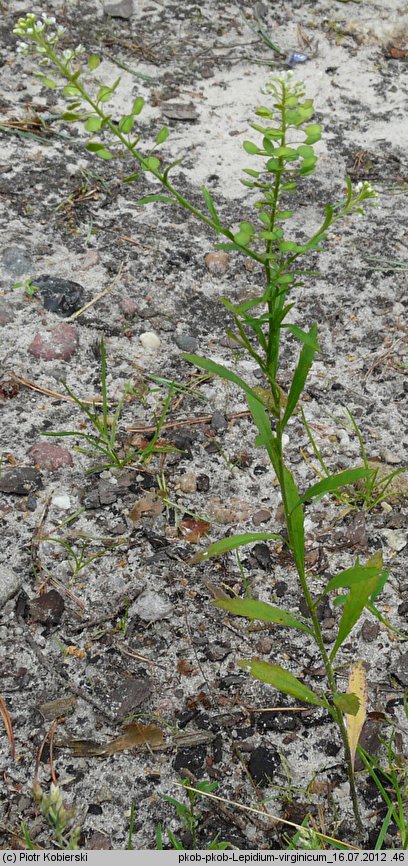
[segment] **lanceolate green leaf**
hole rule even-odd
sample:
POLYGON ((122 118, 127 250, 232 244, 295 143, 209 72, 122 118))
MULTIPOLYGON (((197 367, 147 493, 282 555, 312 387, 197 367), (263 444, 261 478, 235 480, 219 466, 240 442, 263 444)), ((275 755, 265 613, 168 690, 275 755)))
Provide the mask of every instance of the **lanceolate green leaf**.
POLYGON ((144 197, 136 201, 136 205, 142 205, 154 202, 159 202, 171 204, 178 204, 172 198, 163 194, 153 194, 144 197))
POLYGON ((331 589, 345 586, 351 588, 344 604, 336 641, 330 655, 331 662, 341 645, 346 639, 370 600, 371 595, 377 591, 379 582, 382 581, 383 576, 382 563, 372 565, 369 560, 366 566, 361 566, 358 560, 354 567, 341 573, 331 580, 326 588, 325 593, 331 589))
POLYGON ((284 542, 283 537, 276 533, 270 532, 258 532, 252 533, 248 533, 238 534, 224 538, 212 544, 205 550, 196 554, 191 561, 193 564, 228 552, 258 541, 275 540, 275 541, 284 542))
POLYGON ((279 691, 300 700, 316 706, 327 707, 327 701, 316 694, 293 675, 280 666, 276 665, 255 658, 253 659, 242 659, 238 660, 239 666, 250 673, 253 677, 262 681, 270 684, 279 691))
POLYGON ((282 421, 282 430, 283 430, 294 411, 297 405, 299 398, 303 391, 307 376, 312 365, 316 351, 315 346, 318 330, 316 325, 313 325, 308 334, 309 340, 308 344, 305 343, 300 353, 298 364, 295 371, 288 397, 287 404, 282 421))
POLYGON ((265 622, 273 623, 281 626, 300 630, 312 635, 311 629, 304 623, 292 614, 282 609, 261 601, 254 599, 244 599, 238 597, 230 599, 222 599, 215 601, 215 605, 235 615, 244 617, 252 620, 256 619, 265 622))
POLYGON ((203 184, 202 188, 202 194, 208 209, 214 222, 215 226, 220 226, 221 224, 212 198, 210 193, 203 184))
POLYGON ((340 488, 354 483, 359 479, 370 476, 370 470, 360 466, 360 468, 346 470, 323 479, 310 487, 306 491, 299 501, 304 502, 317 498, 327 493, 334 492, 340 488))
POLYGON ((257 398, 256 394, 248 384, 237 375, 222 365, 202 357, 191 354, 183 354, 183 356, 189 363, 207 370, 225 380, 230 381, 235 384, 240 388, 248 395, 262 404, 259 398, 257 398))
POLYGON ((272 432, 270 422, 263 403, 261 403, 256 395, 251 395, 247 393, 246 396, 248 405, 253 419, 259 431, 259 435, 256 440, 257 447, 265 447, 270 458, 273 467, 277 476, 279 472, 279 456, 277 448, 277 442, 276 438, 272 432))
POLYGON ((303 507, 299 500, 298 490, 292 475, 288 469, 284 467, 282 480, 288 512, 287 517, 287 522, 290 544, 299 574, 304 574, 304 550, 305 546, 304 533, 304 516, 303 507))

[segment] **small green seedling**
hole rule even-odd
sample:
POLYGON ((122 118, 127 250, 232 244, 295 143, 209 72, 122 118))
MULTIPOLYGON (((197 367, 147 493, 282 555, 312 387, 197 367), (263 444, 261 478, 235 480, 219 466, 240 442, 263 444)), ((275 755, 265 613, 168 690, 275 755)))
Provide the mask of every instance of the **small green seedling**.
POLYGON ((174 449, 166 446, 160 446, 156 444, 167 415, 173 393, 172 386, 170 386, 159 417, 157 421, 155 433, 149 443, 139 451, 127 451, 123 454, 120 452, 117 441, 119 422, 123 407, 127 394, 126 388, 112 416, 109 410, 106 376, 107 376, 106 352, 103 338, 100 345, 101 357, 101 380, 102 402, 101 408, 95 406, 93 410, 83 401, 62 381, 63 386, 73 401, 80 409, 94 428, 95 434, 78 431, 45 431, 42 435, 53 437, 68 437, 81 438, 89 447, 74 446, 74 450, 98 461, 86 474, 104 471, 113 467, 122 468, 132 463, 147 463, 154 454, 166 452, 174 449))
POLYGON ((38 537, 35 541, 39 543, 46 542, 56 544, 62 547, 67 553, 72 576, 71 582, 75 581, 80 575, 83 570, 96 560, 109 554, 125 543, 128 539, 121 539, 113 544, 107 544, 103 543, 103 549, 94 553, 89 553, 89 546, 96 542, 101 544, 100 540, 83 533, 78 535, 78 540, 76 544, 72 543, 67 539, 50 536, 38 537))
MULTIPOLYGON (((392 483, 395 478, 407 472, 407 467, 401 467, 389 472, 382 472, 379 467, 375 465, 375 461, 370 461, 361 432, 354 417, 348 408, 344 408, 349 421, 347 429, 355 433, 359 443, 362 462, 367 474, 359 479, 355 487, 339 491, 333 491, 333 495, 338 501, 348 505, 352 508, 362 507, 367 511, 371 511, 388 498, 396 496, 392 483)), ((320 464, 320 470, 315 469, 320 478, 330 477, 330 471, 326 464, 302 409, 301 410, 302 420, 314 454, 320 464)), ((335 421, 345 426, 344 422, 336 418, 335 421)))
MULTIPOLYGON (((201 813, 197 807, 197 800, 200 800, 200 793, 212 793, 216 791, 218 787, 218 783, 205 780, 196 783, 196 791, 191 790, 190 781, 184 778, 180 783, 186 787, 187 799, 187 804, 167 795, 162 795, 162 799, 174 806, 184 831, 187 831, 191 838, 191 843, 190 848, 195 849, 199 848, 198 841, 198 834, 200 823, 202 817, 201 813)), ((217 836, 206 846, 205 850, 224 850, 230 847, 229 843, 224 841, 220 841, 218 833, 217 836)), ((184 850, 184 846, 171 830, 167 827, 166 832, 172 848, 176 850, 184 850)), ((156 849, 160 850, 164 850, 164 842, 161 824, 159 823, 156 829, 156 849)))
POLYGON ((29 297, 33 297, 40 289, 40 287, 34 283, 32 278, 26 278, 25 280, 19 281, 13 284, 12 288, 24 288, 25 294, 29 297))

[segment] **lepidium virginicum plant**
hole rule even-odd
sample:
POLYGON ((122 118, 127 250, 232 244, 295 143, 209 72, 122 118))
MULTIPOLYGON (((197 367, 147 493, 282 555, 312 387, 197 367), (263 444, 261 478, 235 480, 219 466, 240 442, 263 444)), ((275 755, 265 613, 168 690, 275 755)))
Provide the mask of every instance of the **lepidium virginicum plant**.
POLYGON ((229 537, 210 546, 200 558, 207 559, 258 540, 275 539, 287 545, 309 613, 309 620, 286 610, 251 598, 216 601, 217 605, 233 614, 304 632, 317 647, 326 675, 326 688, 311 688, 281 666, 254 658, 237 662, 255 677, 287 695, 325 709, 337 724, 344 747, 351 796, 357 827, 362 830, 346 721, 358 712, 358 696, 339 691, 335 657, 365 608, 381 617, 374 603, 388 576, 378 555, 364 564, 358 561, 323 584, 318 599, 312 597, 305 565, 304 515, 306 504, 368 476, 367 466, 332 474, 301 492, 283 454, 283 433, 299 403, 315 354, 319 350, 317 324, 305 330, 287 320, 293 304, 287 297, 298 286, 305 271, 298 261, 310 251, 321 249, 330 228, 345 216, 364 212, 363 203, 377 196, 367 181, 354 188, 348 178, 344 199, 326 207, 320 227, 301 244, 289 236, 287 226, 294 212, 292 204, 300 181, 315 171, 317 159, 313 146, 321 137, 321 127, 313 121, 313 100, 305 98, 303 83, 294 81, 290 72, 275 76, 266 87, 267 104, 256 109, 257 122, 252 124, 258 142, 244 141, 245 152, 256 158, 255 167, 245 169, 244 185, 249 189, 254 216, 234 231, 220 219, 211 195, 204 185, 201 190, 205 207, 201 211, 178 191, 168 176, 177 163, 164 168, 154 149, 169 136, 166 127, 158 132, 153 150, 139 151, 140 137, 134 131, 137 116, 143 108, 143 98, 136 97, 129 113, 115 123, 105 107, 119 83, 119 78, 112 84, 92 83, 90 73, 99 66, 99 58, 92 54, 84 65, 82 46, 63 50, 59 43, 64 31, 45 15, 39 20, 32 14, 20 19, 14 31, 21 39, 18 51, 36 56, 40 66, 39 76, 45 86, 61 89, 68 102, 64 121, 82 121, 87 131, 96 135, 85 146, 102 160, 122 156, 124 150, 134 159, 136 170, 124 179, 133 182, 143 174, 151 175, 163 190, 139 200, 138 205, 157 202, 183 207, 224 239, 217 248, 236 251, 260 263, 264 273, 259 293, 239 305, 223 299, 235 322, 234 341, 251 357, 267 379, 269 398, 224 366, 196 355, 184 355, 188 361, 237 385, 244 393, 258 433, 255 444, 266 449, 280 488, 288 537, 272 532, 246 533, 229 537), (342 608, 337 635, 331 648, 326 648, 317 614, 318 604, 330 593, 335 594, 334 603, 342 608), (287 395, 279 385, 281 339, 289 333, 301 344, 287 395))

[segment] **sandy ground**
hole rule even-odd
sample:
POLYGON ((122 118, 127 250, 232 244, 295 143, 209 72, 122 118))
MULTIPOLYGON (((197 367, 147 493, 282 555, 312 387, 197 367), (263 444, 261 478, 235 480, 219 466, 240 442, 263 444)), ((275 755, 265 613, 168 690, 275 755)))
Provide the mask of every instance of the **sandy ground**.
MULTIPOLYGON (((215 247, 210 231, 181 211, 135 205, 135 200, 155 189, 145 180, 128 186, 120 180, 134 168, 126 161, 101 162, 84 150, 84 129, 59 122, 62 100, 33 77, 29 62, 16 56, 12 27, 25 5, 5 2, 1 23, 0 169, 1 271, 1 438, 0 514, 1 688, 15 732, 16 758, 11 760, 6 735, 0 737, 0 830, 3 848, 22 844, 21 820, 38 846, 57 845, 30 794, 41 742, 57 717, 54 766, 66 803, 75 808, 81 847, 125 847, 132 800, 135 804, 133 847, 154 849, 156 825, 168 826, 191 848, 192 840, 163 794, 179 797, 180 777, 218 782, 218 794, 299 823, 310 813, 320 830, 354 843, 355 835, 340 744, 329 720, 320 710, 267 712, 261 709, 286 706, 282 696, 247 677, 236 665, 236 657, 256 655, 283 663, 295 674, 319 686, 319 658, 304 637, 224 617, 211 603, 218 589, 246 592, 296 611, 301 600, 290 561, 280 546, 266 543, 242 552, 241 571, 234 555, 192 566, 192 553, 228 532, 282 529, 278 491, 265 455, 254 447, 254 433, 240 392, 214 379, 201 379, 181 355, 187 349, 228 364, 253 384, 257 382, 255 365, 230 348, 224 329, 231 323, 219 297, 242 298, 257 286, 259 271, 234 255, 218 275, 211 272, 206 257, 215 247), (142 447, 162 408, 167 388, 151 376, 177 382, 164 440, 176 449, 146 466, 87 474, 93 460, 73 449, 79 438, 45 439, 44 431, 87 430, 83 412, 65 397, 62 380, 83 400, 101 395, 100 338, 106 343, 109 399, 113 408, 129 382, 118 439, 142 447), (83 288, 76 310, 109 287, 109 293, 72 322, 45 307, 46 290, 29 297, 14 283, 45 276, 74 281, 83 288), (71 753, 69 737, 108 743, 121 735, 123 720, 159 727, 164 743, 110 754, 71 753), (41 358, 40 343, 55 342, 55 328, 69 357, 41 358), (73 577, 71 553, 52 536, 88 558, 104 552, 73 577), (191 544, 191 514, 208 522, 207 535, 191 544), (160 344, 146 348, 140 336, 153 331, 160 344), (157 494, 161 485, 168 490, 167 508, 157 494)), ((344 411, 348 407, 359 425, 368 455, 390 471, 403 465, 408 442, 406 422, 406 192, 408 16, 399 2, 284 2, 256 4, 270 38, 286 51, 303 51, 309 58, 293 72, 304 81, 324 131, 317 174, 300 189, 293 236, 318 225, 324 204, 341 196, 346 172, 356 181, 370 180, 379 192, 379 204, 364 217, 346 220, 330 235, 324 252, 311 256, 308 263, 320 272, 297 291, 293 320, 305 327, 318 322, 321 348, 308 382, 304 402, 306 417, 326 462, 337 470, 361 463, 360 445, 344 411)), ((230 227, 251 214, 251 199, 240 182, 242 169, 252 163, 241 147, 256 106, 266 101, 261 91, 277 56, 249 29, 235 4, 136 2, 130 18, 108 17, 100 4, 67 2, 46 6, 67 29, 66 45, 81 43, 104 58, 97 74, 102 82, 122 76, 112 104, 113 117, 120 117, 138 94, 147 100, 139 124, 147 144, 164 123, 172 134, 160 151, 167 162, 184 157, 174 174, 176 185, 197 204, 204 181, 230 227)), ((406 571, 406 475, 399 488, 372 510, 322 500, 306 517, 311 588, 318 594, 319 579, 381 550, 392 575, 381 597, 381 608, 395 628, 405 631, 408 594, 406 571)), ((407 721, 402 708, 408 669, 404 640, 366 613, 343 648, 344 685, 351 660, 366 660, 371 718, 365 735, 370 749, 396 725, 396 751, 406 761, 407 721)), ((217 833, 238 848, 286 848, 285 825, 202 801, 197 843, 204 848, 217 833)), ((315 459, 298 415, 289 428, 288 458, 302 487, 316 479, 315 459)), ((357 778, 367 833, 366 848, 374 845, 384 812, 370 781, 360 772, 357 778)), ((326 637, 332 643, 338 613, 327 604, 320 613, 326 637)), ((45 791, 51 782, 49 747, 42 751, 38 777, 45 791)), ((289 340, 284 352, 283 387, 289 379, 296 348, 289 340)), ((241 11, 255 25, 254 5, 247 3, 241 11)))

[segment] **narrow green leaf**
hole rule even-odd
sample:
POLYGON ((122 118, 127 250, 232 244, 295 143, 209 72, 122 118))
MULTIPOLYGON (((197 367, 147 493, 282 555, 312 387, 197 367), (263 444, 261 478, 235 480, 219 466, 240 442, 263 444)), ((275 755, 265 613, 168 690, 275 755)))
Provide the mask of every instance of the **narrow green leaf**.
POLYGON ((333 702, 337 708, 348 715, 356 716, 358 712, 360 706, 360 702, 358 697, 354 694, 350 693, 333 693, 333 702))
POLYGON ((210 193, 204 184, 201 188, 202 194, 208 209, 213 220, 216 225, 221 225, 212 197, 210 193))
POLYGON ((136 201, 136 205, 138 206, 146 204, 153 202, 161 202, 169 204, 176 204, 175 200, 168 196, 161 194, 153 194, 144 197, 136 201))
POLYGON ((324 494, 336 491, 340 488, 354 483, 359 479, 370 476, 370 470, 363 467, 343 471, 327 477, 308 488, 299 501, 303 502, 320 497, 324 494))
POLYGON ((82 116, 78 113, 72 112, 66 112, 61 116, 62 120, 69 122, 80 121, 82 116))
POLYGON ((262 404, 256 394, 250 386, 236 374, 231 371, 227 368, 208 359, 192 354, 183 354, 182 357, 190 363, 196 366, 204 369, 225 380, 230 381, 235 384, 240 388, 248 395, 262 404))
POLYGON ((373 593, 378 592, 378 586, 383 577, 382 556, 375 555, 363 567, 357 559, 355 566, 342 572, 330 581, 326 588, 325 592, 335 588, 347 586, 351 589, 344 603, 343 610, 336 641, 330 655, 330 659, 333 660, 338 650, 360 617, 363 610, 368 604, 373 593))
MULTIPOLYGON (((315 350, 315 351, 319 351, 319 345, 316 338, 313 334, 306 332, 297 326, 291 323, 282 324, 282 328, 285 328, 304 344, 309 346, 315 350)), ((293 305, 293 304, 289 305, 289 310, 293 305)))
POLYGON ((236 549, 260 541, 273 540, 283 542, 284 540, 279 534, 271 532, 250 532, 248 533, 238 534, 224 538, 212 544, 205 550, 198 553, 192 558, 191 563, 194 564, 211 558, 215 556, 219 556, 236 549))
POLYGON ((39 76, 42 84, 46 87, 50 89, 55 89, 59 86, 57 82, 55 80, 48 77, 44 75, 40 75, 42 76, 39 76))
POLYGON ((263 404, 257 394, 253 395, 245 394, 253 420, 259 431, 259 435, 256 440, 256 447, 265 447, 270 459, 276 475, 279 476, 279 456, 276 442, 276 438, 272 432, 270 422, 263 404))
POLYGON ((238 665, 245 670, 246 670, 255 678, 270 684, 279 691, 297 699, 316 706, 326 707, 327 703, 288 671, 278 665, 274 665, 259 659, 242 659, 238 660, 238 665))
POLYGON ((98 158, 106 160, 110 160, 114 158, 114 154, 113 154, 106 149, 104 148, 103 148, 96 151, 95 154, 98 158))
POLYGON ((238 597, 230 599, 221 599, 215 601, 215 605, 235 615, 241 616, 253 620, 254 619, 300 630, 312 635, 311 629, 304 623, 296 617, 283 609, 255 599, 244 599, 238 597))
POLYGON ((298 363, 293 377, 285 411, 282 421, 282 430, 283 430, 294 411, 297 405, 299 399, 303 391, 307 376, 312 365, 314 357, 316 351, 313 345, 310 345, 310 342, 316 343, 318 330, 316 325, 313 325, 309 332, 310 341, 309 344, 304 344, 300 354, 298 363))
POLYGON ((100 142, 96 141, 91 141, 86 144, 85 147, 88 151, 96 153, 97 152, 104 149, 104 145, 100 142))
POLYGON ((304 569, 305 541, 304 536, 304 514, 303 507, 300 503, 298 490, 292 475, 286 465, 283 469, 283 475, 282 479, 287 507, 289 512, 287 516, 287 526, 291 548, 299 574, 304 574, 304 569))
POLYGON ((160 145, 166 141, 169 135, 169 130, 167 127, 163 127, 156 135, 155 139, 156 143, 156 144, 160 145))
POLYGON ((91 70, 95 70, 100 64, 100 58, 95 54, 91 54, 88 59, 87 64, 89 69, 91 70))

